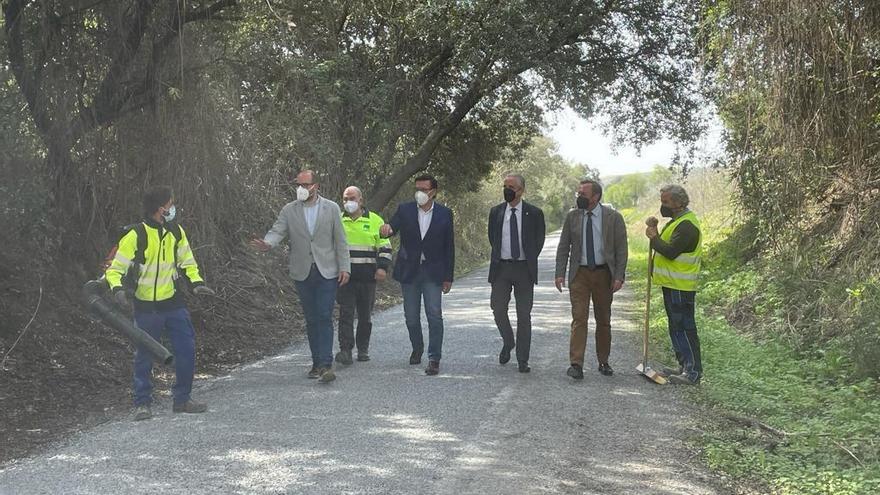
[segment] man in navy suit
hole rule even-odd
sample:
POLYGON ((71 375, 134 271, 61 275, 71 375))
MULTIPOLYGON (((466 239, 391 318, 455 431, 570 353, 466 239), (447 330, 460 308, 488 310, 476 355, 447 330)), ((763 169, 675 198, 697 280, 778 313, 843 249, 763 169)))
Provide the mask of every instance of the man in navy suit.
POLYGON ((545 238, 545 223, 542 209, 521 200, 525 190, 525 179, 520 174, 507 174, 503 182, 504 202, 490 209, 488 224, 488 235, 491 248, 491 259, 488 279, 492 287, 490 302, 496 324, 503 340, 503 344, 498 361, 505 365, 510 359, 510 352, 515 346, 519 372, 526 373, 530 371, 528 364, 531 338, 531 312, 537 275, 538 256, 542 250, 545 238), (517 328, 516 339, 507 313, 512 289, 516 300, 517 328))
POLYGON ((443 325, 442 314, 442 294, 450 291, 453 280, 455 250, 454 245, 453 216, 450 209, 434 201, 438 188, 437 180, 433 176, 425 174, 415 178, 415 201, 401 204, 389 222, 380 231, 383 238, 400 233, 400 244, 393 276, 401 285, 406 323, 413 349, 409 364, 420 364, 424 350, 421 322, 421 301, 424 300, 429 330, 428 355, 429 363, 424 373, 431 376, 439 374, 439 363, 442 356, 443 325))

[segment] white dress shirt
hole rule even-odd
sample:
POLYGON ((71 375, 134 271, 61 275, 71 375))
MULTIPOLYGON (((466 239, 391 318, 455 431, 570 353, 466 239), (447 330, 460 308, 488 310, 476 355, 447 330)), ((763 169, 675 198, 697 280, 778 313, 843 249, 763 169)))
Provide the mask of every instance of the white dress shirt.
MULTIPOLYGON (((431 203, 431 207, 426 211, 421 207, 417 205, 418 214, 418 218, 420 230, 421 239, 425 239, 424 238, 430 226, 432 218, 434 205, 433 200, 431 203)), ((426 257, 422 253, 421 257, 421 261, 424 262, 426 257)))
POLYGON ((517 205, 513 207, 508 203, 506 206, 502 225, 501 238, 501 249, 500 256, 502 260, 509 260, 513 259, 511 252, 510 231, 510 220, 512 213, 512 208, 516 209, 516 216, 518 231, 518 236, 520 247, 520 255, 518 260, 524 260, 525 258, 522 242, 522 226, 523 222, 522 207, 522 200, 517 205))

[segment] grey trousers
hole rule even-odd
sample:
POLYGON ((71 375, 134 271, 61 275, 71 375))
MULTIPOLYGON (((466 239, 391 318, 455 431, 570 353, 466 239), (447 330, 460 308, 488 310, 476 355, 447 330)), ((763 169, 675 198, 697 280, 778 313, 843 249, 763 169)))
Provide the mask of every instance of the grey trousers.
POLYGON ((338 336, 340 350, 352 350, 356 344, 358 352, 368 352, 372 326, 371 315, 375 300, 376 282, 351 281, 339 288, 337 294, 337 301, 339 305, 338 336), (355 313, 357 317, 357 332, 355 337, 354 328, 355 313))
POLYGON ((533 305, 534 291, 534 285, 530 277, 527 264, 523 262, 500 262, 496 278, 492 285, 490 302, 496 324, 503 340, 504 347, 510 349, 516 348, 516 359, 521 363, 528 362, 530 352, 531 334, 531 310, 533 305), (517 319, 517 329, 515 338, 508 314, 508 310, 512 289, 515 300, 517 319))

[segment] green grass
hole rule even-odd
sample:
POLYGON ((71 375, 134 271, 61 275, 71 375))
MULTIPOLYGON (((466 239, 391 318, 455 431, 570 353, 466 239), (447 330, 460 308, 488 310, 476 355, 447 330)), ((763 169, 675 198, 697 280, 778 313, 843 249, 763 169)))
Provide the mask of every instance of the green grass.
MULTIPOLYGON (((722 242, 731 232, 721 231, 706 238, 707 252, 701 289, 697 297, 697 316, 705 373, 701 386, 688 390, 690 397, 702 405, 710 417, 700 441, 708 465, 735 478, 763 484, 773 494, 880 494, 880 389, 876 380, 848 381, 834 359, 806 359, 778 339, 755 340, 748 328, 732 328, 721 310, 745 296, 761 296, 765 290, 764 275, 738 260, 731 243, 722 242), (758 424, 776 429, 774 433, 758 424)), ((642 218, 637 212, 625 211, 627 222, 631 226, 628 282, 636 293, 644 294, 647 258, 642 218)), ((654 355, 667 362, 672 361, 661 294, 655 290, 652 299, 651 327, 654 355)), ((770 308, 785 301, 766 302, 770 308)), ((704 230, 711 232, 711 225, 704 225, 704 230)))

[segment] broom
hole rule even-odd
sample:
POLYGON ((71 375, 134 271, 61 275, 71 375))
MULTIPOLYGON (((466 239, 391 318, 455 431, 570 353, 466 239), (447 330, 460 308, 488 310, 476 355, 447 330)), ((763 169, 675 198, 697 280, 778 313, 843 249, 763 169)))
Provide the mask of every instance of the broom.
MULTIPOLYGON (((663 385, 667 384, 666 378, 661 375, 656 371, 650 368, 648 364, 649 334, 650 309, 653 262, 654 253, 649 244, 648 268, 648 272, 646 296, 645 319, 643 339, 643 361, 635 368, 638 372, 653 382, 663 385)), ((658 219, 652 216, 646 220, 646 224, 650 227, 656 227, 658 224, 658 219)))

